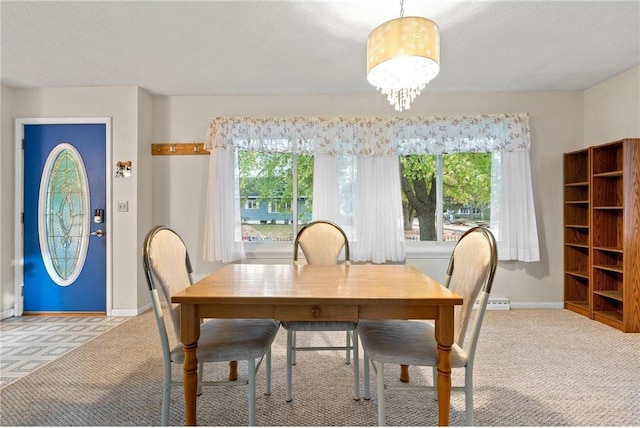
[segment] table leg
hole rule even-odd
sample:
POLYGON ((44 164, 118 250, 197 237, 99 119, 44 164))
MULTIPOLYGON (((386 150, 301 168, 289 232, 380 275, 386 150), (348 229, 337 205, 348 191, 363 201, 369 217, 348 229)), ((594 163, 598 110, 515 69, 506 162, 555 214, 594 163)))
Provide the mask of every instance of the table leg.
POLYGON ((198 378, 197 373, 197 359, 196 355, 197 343, 187 345, 186 343, 183 346, 185 358, 184 363, 184 378, 183 382, 184 386, 185 410, 185 425, 196 425, 196 413, 197 391, 198 378))
POLYGON ((183 381, 185 405, 185 425, 197 425, 196 417, 197 389, 198 382, 197 343, 200 332, 200 321, 195 315, 195 307, 192 305, 181 304, 181 340, 183 344, 184 354, 184 362, 183 366, 184 374, 183 381))
POLYGON ((238 369, 237 371, 238 362, 236 361, 230 361, 229 364, 229 371, 228 380, 231 381, 236 381, 238 378, 238 369))
POLYGON ((408 383, 410 379, 409 378, 409 366, 407 365, 401 365, 400 368, 401 368, 400 377, 400 381, 406 383, 408 383))
POLYGON ((435 334, 438 345, 437 383, 439 426, 449 426, 449 421, 451 386, 451 370, 450 357, 451 347, 453 343, 454 327, 453 306, 441 306, 439 310, 439 317, 435 323, 435 334))

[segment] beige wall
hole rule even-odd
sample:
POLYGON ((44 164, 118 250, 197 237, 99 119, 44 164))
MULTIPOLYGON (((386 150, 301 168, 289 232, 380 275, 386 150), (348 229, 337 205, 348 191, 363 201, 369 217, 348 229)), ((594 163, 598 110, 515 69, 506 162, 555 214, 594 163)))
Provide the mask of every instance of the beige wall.
MULTIPOLYGON (((141 244, 146 232, 154 224, 166 224, 176 229, 183 237, 192 254, 196 279, 218 267, 201 259, 203 215, 209 156, 150 156, 150 143, 203 141, 211 118, 215 116, 352 115, 389 116, 395 114, 383 95, 376 94, 345 96, 255 96, 153 97, 140 88, 53 88, 24 90, 3 87, 1 93, 1 126, 0 220, 1 290, 0 311, 13 306, 13 264, 7 261, 13 259, 14 119, 20 117, 55 117, 88 116, 112 118, 112 163, 118 160, 133 160, 132 178, 112 180, 111 210, 113 225, 112 307, 117 314, 133 314, 149 304, 140 261, 141 244), (129 200, 129 213, 119 213, 115 209, 118 200, 129 200)), ((442 115, 525 112, 530 114, 532 143, 531 154, 534 196, 541 250, 541 261, 537 263, 500 262, 493 295, 510 299, 513 307, 560 307, 563 299, 562 272, 562 153, 588 145, 623 137, 640 136, 638 113, 640 98, 638 79, 639 67, 585 91, 501 93, 423 93, 409 111, 411 115, 442 115), (615 104, 618 111, 601 106, 615 104)), ((446 259, 420 258, 406 261, 442 280, 446 259)))
POLYGON ((584 146, 587 147, 626 138, 635 138, 640 137, 640 66, 637 66, 584 91, 584 146))
MULTIPOLYGON (((531 155, 534 193, 541 247, 541 263, 504 262, 500 264, 493 295, 497 297, 508 297, 515 305, 547 307, 560 306, 563 299, 562 278, 562 203, 562 153, 582 146, 582 92, 529 92, 525 93, 424 93, 409 110, 411 115, 439 115, 528 112, 530 116, 532 139, 531 155)), ((156 97, 154 114, 154 142, 182 142, 203 141, 210 121, 215 116, 344 115, 394 116, 394 110, 388 105, 385 96, 374 94, 357 96, 171 97, 156 97)), ((171 225, 182 235, 192 253, 196 278, 212 270, 216 267, 201 260, 203 214, 208 156, 153 156, 153 223, 171 225)), ((409 259, 409 263, 438 278, 442 277, 446 267, 446 259, 409 259)))
POLYGON ((138 139, 136 172, 137 178, 137 191, 134 199, 130 201, 130 206, 134 206, 133 213, 137 215, 135 257, 127 261, 132 264, 127 271, 137 272, 137 287, 131 287, 137 294, 138 308, 151 303, 144 273, 141 267, 141 251, 145 236, 152 226, 152 191, 153 185, 151 145, 154 122, 153 117, 153 97, 147 92, 140 89, 137 94, 138 98, 138 139))
MULTIPOLYGON (((138 231, 138 224, 145 216, 149 219, 143 225, 149 224, 151 216, 150 203, 138 209, 136 204, 139 194, 149 193, 149 179, 143 182, 146 188, 142 192, 138 187, 138 145, 149 145, 150 131, 151 126, 147 123, 144 132, 139 135, 139 109, 148 109, 146 123, 151 115, 151 97, 145 92, 133 87, 114 88, 70 88, 14 89, 11 105, 7 112, 3 111, 3 120, 12 123, 17 118, 96 117, 110 117, 112 121, 112 150, 111 155, 113 160, 132 160, 134 167, 131 178, 112 180, 112 200, 107 214, 112 216, 112 230, 106 230, 113 243, 111 279, 112 285, 111 305, 114 315, 132 315, 149 302, 149 298, 141 299, 138 289, 144 286, 140 262, 141 242, 138 231), (126 213, 116 213, 114 202, 118 200, 128 200, 132 209, 126 213), (148 140, 139 143, 140 135, 148 140), (147 100, 143 103, 139 101, 141 97, 147 100)), ((3 163, 2 178, 14 183, 14 170, 4 172, 5 153, 13 160, 15 155, 13 124, 10 133, 3 132, 2 144, 2 155, 3 163)), ((11 284, 2 283, 3 304, 14 304, 13 273, 11 284)), ((14 225, 13 204, 13 191, 6 195, 3 187, 2 200, 11 198, 11 211, 3 209, 2 214, 13 230, 14 225)), ((145 170, 150 171, 150 163, 147 159, 145 170)), ((3 261, 2 276, 7 275, 3 261)), ((10 254, 13 259, 13 246, 10 254)))
POLYGON ((13 246, 14 238, 14 206, 13 202, 14 186, 14 159, 13 155, 14 151, 13 129, 14 125, 13 119, 14 89, 0 85, 0 319, 11 315, 14 304, 14 250, 13 246))

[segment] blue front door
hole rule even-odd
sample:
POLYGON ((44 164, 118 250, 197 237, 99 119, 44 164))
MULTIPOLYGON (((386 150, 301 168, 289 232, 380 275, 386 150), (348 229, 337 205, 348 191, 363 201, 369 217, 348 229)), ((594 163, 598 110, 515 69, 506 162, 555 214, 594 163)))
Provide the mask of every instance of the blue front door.
POLYGON ((25 313, 42 312, 106 312, 106 252, 105 221, 106 197, 106 124, 24 124, 24 189, 23 308, 25 313))

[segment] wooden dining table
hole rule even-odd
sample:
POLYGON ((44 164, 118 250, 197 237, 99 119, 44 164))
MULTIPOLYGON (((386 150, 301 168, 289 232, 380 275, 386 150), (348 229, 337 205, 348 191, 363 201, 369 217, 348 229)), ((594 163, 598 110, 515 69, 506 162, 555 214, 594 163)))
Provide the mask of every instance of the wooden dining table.
POLYGON ((463 299, 417 269, 408 265, 386 264, 348 264, 328 266, 315 265, 241 264, 227 264, 171 298, 171 302, 181 304, 181 339, 185 353, 184 373, 185 425, 196 425, 197 363, 196 352, 200 331, 200 320, 206 318, 257 318, 284 321, 355 321, 363 319, 435 319, 435 332, 438 348, 437 384, 439 425, 448 425, 449 419, 451 384, 450 352, 454 337, 454 305, 462 305, 463 299))

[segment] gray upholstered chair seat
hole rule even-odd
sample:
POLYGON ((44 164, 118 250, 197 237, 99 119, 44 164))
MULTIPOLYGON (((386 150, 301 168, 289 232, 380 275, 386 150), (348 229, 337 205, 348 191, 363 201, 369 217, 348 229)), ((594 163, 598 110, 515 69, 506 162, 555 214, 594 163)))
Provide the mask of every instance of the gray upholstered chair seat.
POLYGON ((342 321, 288 321, 283 321, 282 324, 283 328, 298 331, 350 331, 355 329, 357 324, 356 322, 342 321))
MULTIPOLYGON (((365 399, 370 399, 369 374, 370 361, 376 372, 376 382, 378 394, 378 426, 386 426, 385 389, 401 389, 412 390, 423 389, 437 391, 437 382, 438 344, 435 338, 435 325, 427 321, 407 320, 392 320, 386 321, 360 320, 357 329, 364 352, 365 399), (384 372, 386 363, 413 366, 427 366, 432 368, 433 380, 432 385, 386 386, 384 372)), ((453 309, 453 342, 450 354, 450 368, 464 369, 465 374, 464 386, 451 386, 452 391, 465 391, 466 425, 474 425, 473 406, 473 365, 477 342, 495 274, 497 266, 497 251, 495 239, 490 231, 483 227, 475 227, 465 231, 457 243, 451 256, 445 279, 445 286, 463 298, 463 304, 453 309), (478 302, 470 337, 464 340, 472 317, 473 305, 478 302)))
MULTIPOLYGON (((358 324, 358 331, 361 343, 369 358, 375 361, 393 364, 404 364, 414 366, 436 366, 438 357, 437 346, 434 328, 431 323, 423 321, 402 321, 398 320, 390 321, 361 320, 358 324)), ((467 360, 466 354, 458 345, 454 343, 451 350, 450 359, 452 368, 458 368, 465 367, 467 360)))
MULTIPOLYGON (((284 321, 280 324, 287 332, 287 392, 286 399, 289 403, 293 399, 292 386, 292 366, 296 364, 296 351, 329 350, 346 350, 346 363, 350 364, 352 352, 354 373, 353 396, 356 401, 360 399, 359 379, 358 342, 356 322, 346 321, 284 321), (337 346, 333 345, 300 347, 296 345, 296 335, 298 331, 312 332, 345 331, 345 346, 337 346)), ((308 265, 337 265, 340 254, 344 251, 345 264, 349 264, 349 244, 346 234, 337 224, 324 220, 316 220, 305 225, 298 233, 294 241, 294 264, 299 264, 298 256, 300 248, 306 259, 308 265)))
MULTIPOLYGON (((196 353, 198 362, 197 373, 197 394, 200 395, 202 386, 227 385, 247 385, 248 413, 248 422, 252 427, 256 422, 256 374, 266 356, 266 395, 271 395, 271 345, 276 336, 280 323, 274 320, 230 319, 211 319, 201 324, 196 353), (247 361, 247 382, 233 382, 217 380, 203 380, 204 363, 213 363, 238 360, 247 361)), ((192 286, 192 268, 186 246, 178 234, 166 226, 156 226, 150 230, 145 238, 143 248, 143 265, 149 289, 162 349, 164 374, 163 386, 161 422, 164 427, 169 423, 171 387, 184 384, 179 380, 173 378, 172 363, 184 364, 184 355, 180 332, 181 316, 181 304, 171 303, 172 296, 192 286), (165 311, 171 322, 177 345, 171 350, 165 318, 165 311), (160 292, 164 296, 167 303, 166 310, 161 307, 160 292)))
MULTIPOLYGON (((197 357, 199 361, 220 362, 235 360, 246 360, 259 358, 266 354, 279 329, 279 323, 273 320, 233 319, 214 319, 207 321, 200 326, 201 333, 197 350, 197 357)), ((179 344, 171 350, 171 360, 176 363, 183 364, 184 360, 183 344, 179 344)))

